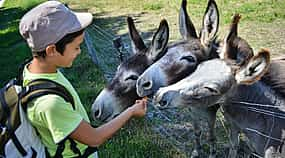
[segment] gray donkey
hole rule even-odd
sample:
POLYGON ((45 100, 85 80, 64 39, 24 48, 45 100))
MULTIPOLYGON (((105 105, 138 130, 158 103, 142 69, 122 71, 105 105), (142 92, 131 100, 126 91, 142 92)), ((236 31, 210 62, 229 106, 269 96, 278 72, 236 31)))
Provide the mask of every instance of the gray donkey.
MULTIPOLYGON (((146 69, 144 73, 138 78, 136 86, 138 95, 142 97, 145 96, 149 96, 153 94, 161 87, 169 85, 174 83, 178 81, 192 73, 196 68, 199 63, 203 61, 218 57, 217 49, 218 47, 218 43, 216 40, 216 34, 218 30, 219 22, 219 14, 217 6, 214 0, 209 0, 203 19, 202 24, 202 29, 199 36, 197 36, 195 28, 188 15, 186 9, 187 5, 187 1, 183 0, 181 6, 179 16, 179 20, 180 32, 183 39, 179 42, 169 46, 166 53, 163 57, 146 69)), ((218 105, 217 106, 204 109, 198 112, 208 116, 205 118, 210 118, 206 121, 210 127, 209 135, 210 149, 210 157, 215 157, 215 137, 214 130, 216 114, 217 109, 218 105)), ((201 132, 197 114, 191 114, 193 122, 195 137, 194 145, 195 145, 194 149, 192 153, 192 157, 196 157, 201 156, 200 149, 201 147, 200 142, 200 138, 201 132)))
POLYGON ((159 89, 154 99, 158 107, 162 108, 179 107, 187 106, 196 107, 201 109, 210 107, 218 103, 222 106, 225 118, 230 123, 230 138, 231 146, 228 158, 233 158, 237 157, 237 151, 239 143, 239 139, 238 134, 242 132, 249 139, 248 144, 255 153, 261 157, 270 158, 285 158, 285 148, 284 144, 285 134, 285 99, 284 90, 285 86, 284 82, 285 78, 284 73, 285 64, 284 59, 274 60, 270 65, 270 55, 268 51, 264 49, 259 52, 254 56, 251 53, 252 50, 246 42, 237 36, 237 26, 240 16, 235 15, 230 31, 221 48, 221 59, 215 59, 203 62, 199 65, 195 72, 186 78, 170 86, 159 89))
POLYGON ((140 98, 137 94, 135 85, 137 79, 139 75, 143 73, 145 69, 157 60, 164 55, 168 41, 169 37, 169 29, 168 24, 166 20, 162 20, 158 29, 154 35, 150 46, 146 47, 135 26, 132 18, 128 17, 127 19, 129 32, 129 37, 130 35, 133 51, 133 55, 126 60, 121 63, 118 67, 114 77, 110 83, 104 88, 94 102, 92 106, 91 114, 94 119, 102 121, 109 121, 125 109, 135 103, 135 100, 140 98))
POLYGON ((180 16, 180 32, 185 40, 181 41, 175 42, 170 46, 166 45, 168 41, 169 33, 169 29, 166 21, 164 20, 161 24, 158 30, 154 35, 151 46, 147 48, 138 33, 130 17, 128 18, 129 32, 132 43, 134 55, 120 65, 113 79, 101 92, 92 105, 91 114, 95 120, 108 121, 128 107, 132 105, 136 99, 140 98, 137 94, 135 85, 139 75, 141 75, 147 67, 148 67, 169 51, 181 52, 181 57, 182 63, 188 62, 186 67, 181 70, 188 72, 188 68, 195 69, 198 61, 208 58, 208 56, 217 56, 217 54, 209 52, 217 47, 211 40, 213 41, 218 28, 218 13, 214 1, 209 5, 207 14, 205 14, 204 20, 202 34, 204 40, 200 41, 197 37, 194 26, 187 15, 186 8, 186 0, 183 0, 184 7, 180 16), (182 50, 185 48, 190 49, 184 55, 182 50), (195 45, 192 48, 191 45, 195 45))

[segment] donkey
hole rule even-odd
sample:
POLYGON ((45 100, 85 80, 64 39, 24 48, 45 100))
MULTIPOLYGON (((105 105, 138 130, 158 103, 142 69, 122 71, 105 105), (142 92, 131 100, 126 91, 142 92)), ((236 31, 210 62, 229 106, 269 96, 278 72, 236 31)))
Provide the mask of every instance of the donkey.
MULTIPOLYGON (((284 146, 285 132, 284 114, 285 104, 284 90, 279 92, 277 88, 284 87, 284 75, 280 75, 281 71, 274 71, 271 63, 270 65, 270 54, 268 50, 263 49, 254 56, 250 54, 251 48, 242 39, 237 37, 236 29, 239 16, 235 15, 232 26, 228 35, 225 39, 222 46, 220 59, 215 59, 203 62, 199 65, 194 73, 182 80, 170 86, 159 89, 154 98, 154 101, 159 108, 165 108, 189 106, 203 109, 210 107, 218 103, 222 106, 225 118, 229 123, 230 127, 230 137, 231 146, 228 157, 233 158, 237 157, 237 151, 239 143, 238 134, 243 132, 248 139, 248 144, 257 155, 267 158, 280 157, 285 157, 285 148, 284 146), (266 84, 272 82, 277 83, 283 79, 283 85, 279 86, 275 85, 276 88, 270 84, 266 84), (283 78, 274 80, 275 76, 271 76, 273 74, 283 78), (267 70, 276 72, 274 73, 266 73, 267 70), (268 74, 271 77, 266 77, 268 74)), ((284 61, 283 62, 283 68, 285 68, 284 61)), ((280 64, 279 60, 275 62, 280 64)))
MULTIPOLYGON (((179 21, 180 33, 183 38, 184 39, 173 44, 168 47, 167 52, 164 56, 155 63, 148 68, 146 70, 138 79, 136 84, 137 90, 138 95, 142 97, 145 96, 150 96, 156 92, 160 87, 166 86, 174 83, 180 80, 193 72, 196 68, 199 63, 203 61, 218 57, 217 49, 218 47, 218 43, 216 40, 216 33, 218 32, 219 20, 219 14, 216 2, 213 0, 209 0, 203 19, 202 24, 202 29, 198 38, 195 28, 187 13, 186 6, 188 1, 183 0, 181 6, 179 17, 179 21)), ((215 143, 214 130, 216 114, 217 108, 213 107, 207 109, 203 109, 203 113, 204 113, 211 118, 208 122, 209 126, 211 126, 209 133, 209 139, 211 146, 210 157, 214 157, 215 151, 215 143)), ((200 140, 201 131, 197 122, 196 117, 193 117, 193 121, 195 136, 195 148, 193 152, 192 151, 192 156, 196 156, 200 155, 200 147, 201 149, 200 140)))
POLYGON ((135 85, 139 75, 143 73, 145 69, 164 55, 168 41, 169 37, 169 29, 168 24, 166 20, 162 20, 158 29, 154 35, 150 46, 146 47, 136 28, 135 27, 133 19, 128 16, 127 20, 129 32, 129 37, 130 35, 133 51, 133 55, 126 60, 121 63, 118 67, 114 77, 111 81, 101 92, 94 102, 92 106, 91 113, 92 117, 100 121, 109 121, 125 109, 130 106, 134 104, 136 99, 140 98, 136 93, 136 89, 135 85))

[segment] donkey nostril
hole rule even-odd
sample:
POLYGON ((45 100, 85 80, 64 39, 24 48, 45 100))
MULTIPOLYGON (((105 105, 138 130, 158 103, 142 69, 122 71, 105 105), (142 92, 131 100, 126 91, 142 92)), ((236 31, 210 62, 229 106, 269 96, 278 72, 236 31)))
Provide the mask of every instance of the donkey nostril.
POLYGON ((99 109, 94 112, 94 116, 98 118, 100 114, 100 110, 99 109))
POLYGON ((167 105, 167 101, 166 100, 162 100, 160 101, 159 102, 160 106, 163 107, 167 105))
POLYGON ((146 89, 150 89, 152 85, 150 81, 146 82, 141 85, 146 89))

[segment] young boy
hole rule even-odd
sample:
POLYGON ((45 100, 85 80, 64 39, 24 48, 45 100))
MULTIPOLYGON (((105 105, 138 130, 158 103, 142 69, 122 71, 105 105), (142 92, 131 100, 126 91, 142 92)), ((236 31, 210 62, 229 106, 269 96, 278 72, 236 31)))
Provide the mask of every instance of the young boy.
MULTIPOLYGON (((57 95, 46 95, 33 100, 29 103, 27 113, 28 117, 33 125, 36 129, 43 143, 47 148, 50 155, 54 156, 57 149, 57 144, 67 137, 71 138, 77 142, 77 146, 82 154, 88 146, 95 147, 103 143, 108 139, 128 121, 132 116, 144 116, 146 112, 146 100, 137 100, 134 105, 109 122, 97 128, 93 128, 90 124, 87 114, 75 90, 70 83, 58 69, 59 68, 71 67, 74 60, 80 53, 80 45, 83 41, 84 33, 84 29, 92 22, 92 15, 89 13, 76 13, 71 11, 62 3, 55 1, 47 1, 37 6, 24 15, 21 20, 19 28, 21 34, 28 44, 32 51, 33 59, 30 63, 25 66, 23 74, 24 85, 33 80, 40 78, 52 80, 64 86, 72 95, 75 101, 75 111, 70 104, 61 97, 57 95)), ((70 144, 66 140, 64 152, 62 153, 63 157, 72 157, 79 156, 70 149, 70 144)))

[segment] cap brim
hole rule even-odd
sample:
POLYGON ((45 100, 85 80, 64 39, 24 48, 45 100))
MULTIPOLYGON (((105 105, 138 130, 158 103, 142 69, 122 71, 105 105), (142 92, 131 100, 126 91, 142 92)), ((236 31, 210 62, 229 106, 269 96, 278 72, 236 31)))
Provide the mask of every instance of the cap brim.
POLYGON ((92 21, 93 17, 91 13, 80 13, 74 12, 74 13, 76 16, 81 26, 81 29, 84 29, 85 28, 92 23, 92 21))

